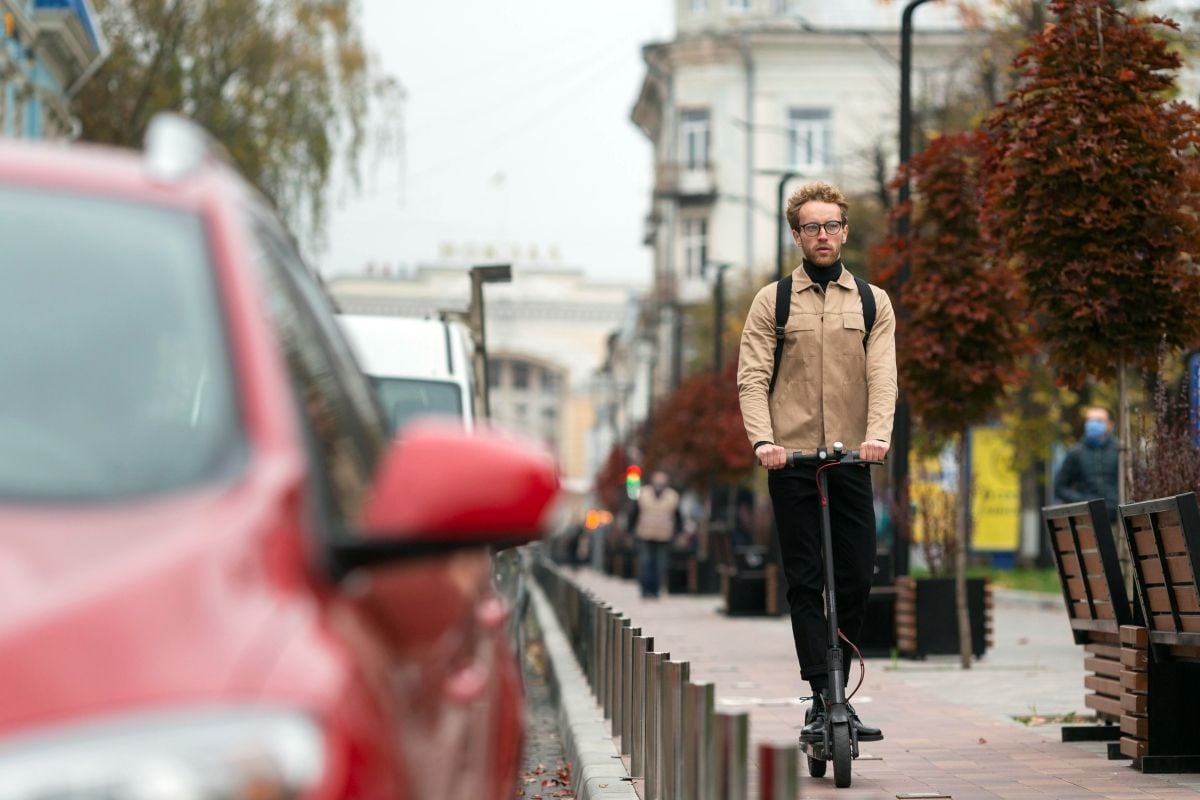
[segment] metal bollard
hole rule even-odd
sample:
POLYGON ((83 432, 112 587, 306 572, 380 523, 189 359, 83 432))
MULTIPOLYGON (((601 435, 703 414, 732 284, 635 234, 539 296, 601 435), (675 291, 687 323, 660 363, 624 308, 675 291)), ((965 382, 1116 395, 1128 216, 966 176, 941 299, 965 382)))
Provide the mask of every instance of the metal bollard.
POLYGON ((609 689, 612 725, 611 730, 614 740, 620 735, 622 728, 621 712, 622 708, 622 692, 624 665, 622 658, 624 650, 624 633, 631 625, 631 620, 627 617, 622 616, 617 619, 613 632, 613 647, 610 659, 612 670, 611 684, 609 689))
POLYGON ((612 610, 606 606, 600 606, 600 612, 596 617, 596 678, 592 685, 592 690, 601 709, 604 708, 604 693, 605 655, 608 650, 605 645, 605 640, 608 635, 608 623, 612 610))
POLYGON ((611 610, 606 613, 603 622, 604 628, 602 632, 603 646, 602 678, 599 688, 600 701, 604 714, 604 718, 610 721, 612 712, 609 691, 612 668, 612 631, 617 617, 615 610, 611 610))
POLYGON ((749 717, 747 712, 727 712, 719 711, 714 714, 713 742, 712 753, 714 800, 747 800, 747 774, 749 717))
POLYGON ((759 800, 797 800, 799 788, 798 778, 799 762, 799 747, 796 743, 786 744, 778 744, 764 743, 759 746, 760 787, 759 800))
POLYGON ((597 620, 599 613, 599 607, 593 600, 589 604, 589 614, 587 635, 589 644, 589 651, 588 664, 586 669, 588 684, 593 690, 596 685, 596 663, 598 646, 597 625, 597 620))
POLYGON ((712 795, 712 772, 709 758, 712 738, 712 717, 714 708, 715 688, 714 683, 688 683, 685 687, 683 708, 684 768, 683 796, 692 800, 709 800, 712 795))
POLYGON ((631 760, 631 773, 633 777, 645 777, 645 771, 646 711, 646 656, 653 648, 653 637, 634 636, 632 640, 632 658, 633 670, 632 674, 630 726, 631 740, 629 753, 631 760))
POLYGON ((604 688, 606 717, 609 721, 610 735, 616 736, 615 720, 616 710, 614 700, 614 686, 616 679, 616 671, 618 667, 620 643, 620 632, 622 619, 619 611, 614 611, 610 617, 607 635, 606 663, 605 668, 606 674, 604 688))
POLYGON ((658 800, 662 797, 661 766, 661 752, 659 730, 660 697, 662 688, 661 673, 662 664, 669 658, 669 653, 648 652, 646 656, 645 665, 645 728, 644 791, 643 800, 658 800))
POLYGON ((641 628, 625 627, 622 632, 621 680, 620 721, 619 729, 621 745, 620 753, 632 755, 632 718, 633 657, 633 639, 641 635, 641 628))
POLYGON ((668 661, 662 665, 660 701, 660 732, 661 772, 664 800, 685 800, 681 793, 682 750, 681 729, 681 714, 683 687, 688 679, 690 670, 688 662, 668 661))

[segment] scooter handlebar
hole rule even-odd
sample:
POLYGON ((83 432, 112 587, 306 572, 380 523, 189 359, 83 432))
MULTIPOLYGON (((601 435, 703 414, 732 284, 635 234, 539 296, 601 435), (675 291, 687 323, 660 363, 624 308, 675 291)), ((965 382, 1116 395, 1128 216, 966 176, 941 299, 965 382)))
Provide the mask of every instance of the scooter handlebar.
POLYGON ((848 451, 836 450, 830 451, 822 449, 814 453, 805 453, 801 451, 795 451, 788 454, 787 459, 787 467, 793 467, 803 464, 816 464, 839 463, 845 465, 853 464, 860 465, 882 465, 884 460, 870 460, 861 458, 858 451, 848 451))

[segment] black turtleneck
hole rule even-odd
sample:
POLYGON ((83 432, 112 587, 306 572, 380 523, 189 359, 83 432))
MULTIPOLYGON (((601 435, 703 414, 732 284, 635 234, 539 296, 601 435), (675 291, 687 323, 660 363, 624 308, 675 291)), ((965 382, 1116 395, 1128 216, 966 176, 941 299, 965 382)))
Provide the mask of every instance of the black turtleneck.
POLYGON ((803 261, 803 267, 810 280, 820 286, 822 291, 826 291, 828 283, 839 279, 843 268, 842 263, 840 259, 832 265, 828 267, 820 267, 813 265, 806 257, 803 261))

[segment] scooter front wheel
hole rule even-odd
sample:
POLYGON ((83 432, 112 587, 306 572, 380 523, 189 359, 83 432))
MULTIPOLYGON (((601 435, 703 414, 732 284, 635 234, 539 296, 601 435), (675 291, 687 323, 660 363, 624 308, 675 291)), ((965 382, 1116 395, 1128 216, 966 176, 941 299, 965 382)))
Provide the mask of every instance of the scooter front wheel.
POLYGON ((845 788, 851 785, 851 762, 852 758, 850 729, 849 722, 832 724, 832 730, 831 747, 834 766, 834 780, 836 788, 845 788))

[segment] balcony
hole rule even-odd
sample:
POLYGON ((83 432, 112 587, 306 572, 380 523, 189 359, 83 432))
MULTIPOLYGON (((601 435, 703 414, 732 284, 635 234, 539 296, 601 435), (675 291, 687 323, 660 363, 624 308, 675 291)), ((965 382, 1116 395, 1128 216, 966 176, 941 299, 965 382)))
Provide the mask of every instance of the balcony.
POLYGON ((717 193, 714 170, 712 163, 688 164, 661 162, 656 165, 655 196, 665 198, 671 198, 686 202, 711 202, 715 200, 717 193))
POLYGON ((32 7, 34 23, 38 31, 38 38, 43 54, 48 56, 47 62, 55 78, 65 89, 86 71, 88 66, 104 48, 104 41, 98 26, 97 18, 89 0, 35 0, 32 7))

